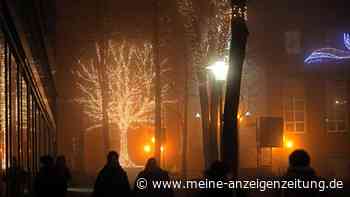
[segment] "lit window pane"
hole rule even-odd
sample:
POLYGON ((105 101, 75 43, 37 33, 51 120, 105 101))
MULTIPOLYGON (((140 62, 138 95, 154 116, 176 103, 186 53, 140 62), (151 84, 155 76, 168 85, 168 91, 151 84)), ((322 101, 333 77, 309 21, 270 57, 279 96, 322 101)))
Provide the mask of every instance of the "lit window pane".
POLYGON ((304 121, 304 112, 295 112, 295 121, 304 121))
POLYGON ((327 125, 328 130, 331 131, 335 131, 336 130, 336 126, 335 122, 331 121, 329 121, 327 125))
POLYGON ((341 111, 336 110, 338 111, 335 111, 335 119, 337 120, 341 120, 345 121, 346 117, 345 119, 346 115, 345 117, 345 111, 341 110, 341 111))
POLYGON ((327 125, 327 127, 328 131, 335 132, 342 132, 346 131, 347 127, 347 107, 348 109, 347 102, 348 98, 347 93, 347 81, 343 80, 337 80, 335 81, 328 81, 327 84, 327 117, 330 121, 327 125))
POLYGON ((296 123, 296 131, 299 132, 303 132, 304 130, 304 123, 296 123))
POLYGON ((295 109, 294 110, 300 111, 304 111, 304 101, 302 100, 296 100, 295 103, 295 107, 294 105, 295 109))
POLYGON ((294 121, 293 112, 286 112, 286 113, 285 117, 286 121, 294 121))
POLYGON ((337 126, 338 126, 337 130, 342 131, 344 131, 346 128, 345 122, 341 121, 342 122, 338 122, 337 126))
POLYGON ((291 99, 286 99, 285 106, 285 110, 288 111, 292 111, 293 109, 293 100, 291 99))
POLYGON ((294 124, 292 123, 286 123, 286 131, 290 132, 295 131, 294 126, 294 124))

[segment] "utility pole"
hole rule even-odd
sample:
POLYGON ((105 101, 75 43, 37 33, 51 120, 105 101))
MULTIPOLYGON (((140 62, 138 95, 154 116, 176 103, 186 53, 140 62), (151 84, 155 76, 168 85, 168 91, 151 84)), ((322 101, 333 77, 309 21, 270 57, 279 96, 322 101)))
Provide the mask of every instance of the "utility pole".
POLYGON ((159 58, 159 0, 154 0, 154 41, 153 45, 155 72, 155 148, 154 155, 160 165, 161 163, 161 155, 162 133, 161 112, 161 78, 159 58))

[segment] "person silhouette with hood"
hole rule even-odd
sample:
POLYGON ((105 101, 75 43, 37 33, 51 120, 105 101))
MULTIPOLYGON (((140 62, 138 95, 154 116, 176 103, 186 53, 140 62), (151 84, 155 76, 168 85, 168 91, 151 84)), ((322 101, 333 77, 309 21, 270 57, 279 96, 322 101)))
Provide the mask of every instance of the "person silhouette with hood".
POLYGON ((173 197, 173 189, 171 188, 154 188, 152 182, 153 181, 168 181, 170 180, 168 172, 160 168, 155 158, 149 158, 147 162, 143 171, 140 172, 137 177, 136 180, 134 188, 136 197, 143 197, 147 196, 156 197, 173 197), (147 182, 147 187, 143 189, 138 188, 137 185, 137 180, 141 179, 141 178, 146 180, 147 182))
POLYGON ((108 197, 127 196, 131 194, 130 185, 128 179, 127 173, 124 171, 119 162, 119 156, 117 152, 113 151, 112 151, 108 153, 107 158, 107 162, 103 169, 100 171, 97 178, 94 186, 93 197, 108 197))

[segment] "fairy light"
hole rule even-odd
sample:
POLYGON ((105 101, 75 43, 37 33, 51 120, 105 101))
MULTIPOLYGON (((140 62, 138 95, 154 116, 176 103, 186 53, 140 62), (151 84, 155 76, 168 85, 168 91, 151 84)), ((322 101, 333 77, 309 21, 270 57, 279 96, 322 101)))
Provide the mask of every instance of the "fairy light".
MULTIPOLYGON (((1 167, 2 169, 6 169, 6 162, 10 162, 6 160, 6 130, 5 126, 6 120, 6 113, 5 92, 5 65, 3 64, 1 65, 0 66, 0 125, 2 125, 0 129, 0 147, 1 167)), ((30 132, 26 129, 28 128, 27 105, 27 87, 26 83, 22 77, 21 78, 20 80, 22 91, 21 90, 22 95, 22 99, 20 103, 21 105, 21 118, 22 128, 21 128, 24 135, 28 135, 24 133, 30 132)), ((0 44, 0 62, 4 62, 5 56, 3 45, 0 44)), ((22 146, 19 151, 22 152, 22 146)))
MULTIPOLYGON (((143 43, 141 48, 124 40, 120 43, 108 42, 108 57, 101 57, 99 44, 96 43, 97 62, 93 60, 87 62, 78 61, 78 68, 74 73, 77 77, 76 85, 82 94, 79 98, 75 99, 77 103, 81 104, 84 108, 83 112, 94 121, 86 130, 88 131, 102 127, 102 99, 97 67, 106 58, 110 59, 109 63, 106 67, 107 79, 106 79, 109 90, 110 98, 108 105, 109 123, 117 125, 120 133, 120 162, 123 167, 138 167, 130 158, 128 151, 128 132, 134 123, 152 123, 154 120, 153 113, 155 106, 154 97, 152 93, 154 88, 154 73, 153 50, 152 45, 148 42, 143 43)), ((162 91, 162 96, 165 97, 169 89, 169 85, 163 82, 162 91)), ((166 72, 166 68, 162 68, 161 73, 166 72)), ((167 61, 161 61, 163 64, 167 61)), ((163 101, 168 102, 165 98, 163 101)), ((144 150, 147 151, 147 146, 144 150)))
POLYGON ((344 44, 347 50, 347 51, 334 48, 322 48, 315 51, 311 53, 311 55, 306 58, 304 62, 308 64, 318 63, 334 61, 341 61, 350 59, 350 36, 348 33, 344 33, 344 44))
MULTIPOLYGON (((5 102, 5 67, 3 64, 1 65, 0 66, 0 73, 1 71, 0 78, 0 119, 1 125, 4 125, 0 128, 1 142, 0 146, 1 154, 1 158, 2 164, 1 162, 1 167, 3 170, 6 169, 6 140, 5 135, 6 137, 6 131, 4 126, 6 121, 6 117, 5 108, 6 107, 5 102)), ((1 52, 0 59, 2 63, 4 59, 5 58, 4 49, 2 45, 0 43, 0 48, 1 52)))
MULTIPOLYGON (((185 37, 187 40, 189 48, 188 49, 191 53, 190 59, 196 74, 201 75, 203 69, 203 65, 207 65, 212 54, 210 54, 209 48, 213 48, 213 51, 217 52, 219 57, 223 58, 227 42, 230 36, 230 15, 227 14, 227 10, 230 10, 230 0, 215 0, 211 1, 212 5, 213 3, 214 11, 213 17, 210 17, 207 24, 209 31, 205 39, 200 39, 204 37, 197 30, 201 23, 199 17, 200 15, 194 5, 194 0, 177 0, 177 9, 184 19, 185 37)), ((198 80, 202 77, 197 76, 198 80)))
POLYGON ((242 19, 247 20, 248 18, 248 13, 247 15, 248 7, 244 5, 245 6, 237 5, 233 5, 232 10, 232 14, 233 18, 244 18, 242 19))
POLYGON ((344 35, 344 44, 347 49, 350 50, 350 34, 348 33, 344 33, 343 37, 344 35))

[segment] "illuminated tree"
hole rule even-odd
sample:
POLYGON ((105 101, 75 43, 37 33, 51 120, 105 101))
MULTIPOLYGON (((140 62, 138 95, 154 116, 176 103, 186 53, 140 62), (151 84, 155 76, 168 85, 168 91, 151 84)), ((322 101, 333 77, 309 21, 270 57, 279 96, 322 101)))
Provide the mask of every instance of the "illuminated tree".
MULTIPOLYGON (((109 40, 108 44, 106 69, 107 77, 107 82, 109 99, 108 110, 109 123, 117 126, 120 133, 120 161, 123 166, 128 167, 133 167, 137 166, 131 160, 128 153, 128 130, 140 123, 152 123, 154 120, 154 110, 155 106, 154 95, 154 79, 155 75, 154 71, 153 52, 152 46, 149 42, 145 42, 141 47, 135 45, 124 41, 120 43, 115 43, 109 40)), ((93 59, 86 63, 78 61, 79 69, 74 72, 78 78, 77 82, 77 86, 83 94, 80 98, 75 100, 84 106, 84 113, 92 119, 94 123, 86 130, 90 130, 102 127, 102 106, 101 85, 98 79, 98 72, 93 59)), ((96 50, 97 58, 100 59, 100 46, 96 42, 96 50)), ((168 89, 166 85, 162 85, 162 96, 164 96, 168 89)), ((167 60, 163 60, 160 65, 164 65, 167 60)), ((166 72, 166 69, 162 69, 162 73, 166 72)))
POLYGON ((212 160, 218 159, 213 157, 212 159, 211 146, 218 146, 211 142, 212 138, 210 135, 210 110, 208 109, 209 103, 209 96, 207 90, 207 72, 206 67, 215 61, 226 58, 224 53, 228 43, 230 32, 230 2, 226 0, 197 1, 192 0, 177 0, 177 8, 182 20, 186 42, 187 53, 189 58, 188 64, 190 65, 195 77, 195 81, 198 85, 200 98, 202 127, 203 133, 203 138, 204 164, 206 169, 212 160))
POLYGON ((0 136, 1 142, 0 140, 1 158, 1 168, 4 169, 6 168, 6 129, 5 131, 6 116, 5 107, 6 109, 5 96, 5 52, 3 47, 4 46, 0 44, 0 136))

